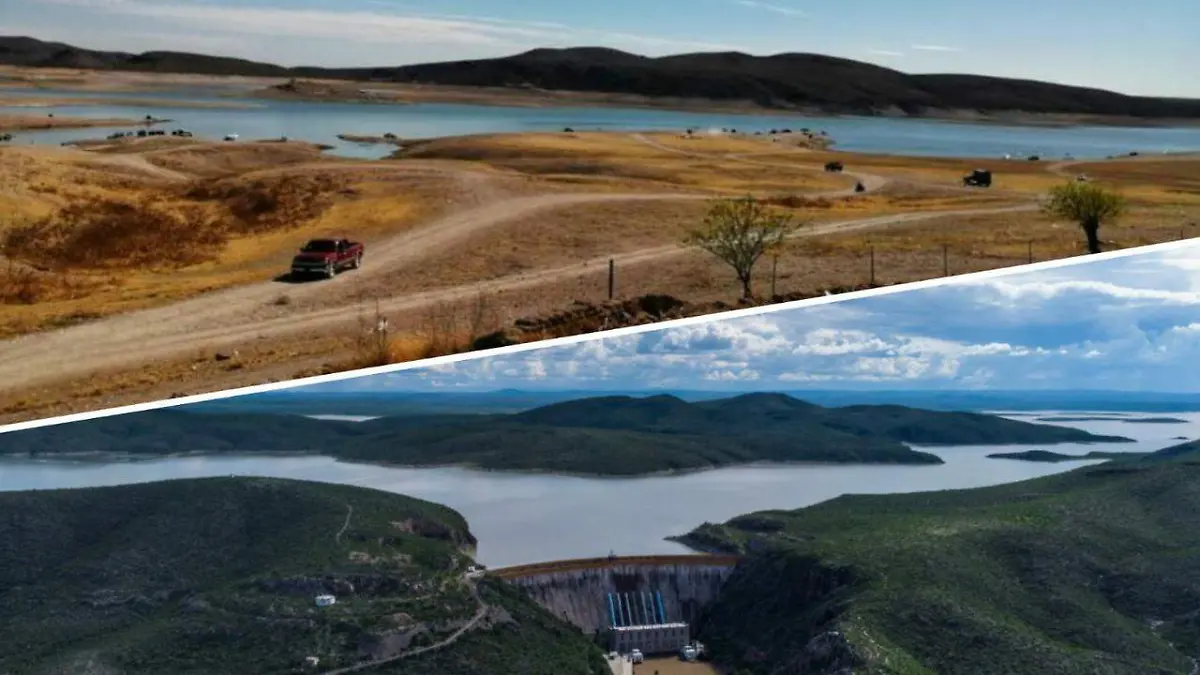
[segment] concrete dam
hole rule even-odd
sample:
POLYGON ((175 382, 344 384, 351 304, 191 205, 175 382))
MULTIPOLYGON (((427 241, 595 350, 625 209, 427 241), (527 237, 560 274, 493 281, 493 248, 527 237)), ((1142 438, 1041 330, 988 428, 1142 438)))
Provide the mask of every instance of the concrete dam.
POLYGON ((490 573, 526 589, 534 600, 545 608, 589 633, 606 632, 622 633, 638 628, 692 626, 704 608, 715 600, 739 559, 735 556, 695 554, 627 557, 614 557, 559 561, 497 569, 490 573))

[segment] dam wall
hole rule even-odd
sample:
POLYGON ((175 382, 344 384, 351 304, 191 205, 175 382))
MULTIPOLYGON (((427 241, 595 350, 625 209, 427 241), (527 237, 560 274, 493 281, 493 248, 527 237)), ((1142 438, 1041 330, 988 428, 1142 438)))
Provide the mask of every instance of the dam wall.
POLYGON ((610 598, 653 597, 657 606, 650 614, 656 623, 679 623, 694 624, 703 609, 715 600, 736 565, 737 559, 730 556, 672 556, 564 561, 496 570, 494 574, 526 589, 534 600, 545 608, 589 633, 609 630, 613 625, 613 612, 610 598))

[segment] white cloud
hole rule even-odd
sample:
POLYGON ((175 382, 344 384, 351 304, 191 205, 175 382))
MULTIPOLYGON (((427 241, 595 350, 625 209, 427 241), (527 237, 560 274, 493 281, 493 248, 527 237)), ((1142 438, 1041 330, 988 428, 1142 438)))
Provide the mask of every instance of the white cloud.
POLYGON ((868 49, 867 52, 872 55, 890 57, 903 57, 905 53, 897 51, 882 49, 868 49))
POLYGON ((960 48, 948 46, 932 44, 916 44, 910 46, 910 49, 918 51, 939 52, 962 52, 960 48))
POLYGON ((688 324, 638 335, 604 338, 568 346, 459 363, 455 369, 430 374, 432 378, 497 388, 540 382, 544 387, 634 389, 659 387, 743 390, 785 385, 973 388, 977 387, 1118 388, 1200 391, 1200 333, 1200 289, 1200 269, 1188 269, 1197 248, 1171 257, 1147 255, 1008 276, 998 281, 956 284, 822 306, 778 310, 755 316, 688 324))
POLYGON ((756 371, 748 369, 744 369, 739 371, 723 370, 709 371, 704 374, 705 381, 728 382, 748 382, 760 380, 761 374, 756 371))
POLYGON ((801 10, 785 6, 764 2, 757 0, 735 0, 736 4, 746 7, 765 11, 789 17, 800 18, 806 17, 807 13, 801 10))
POLYGON ((889 344, 874 334, 859 330, 842 330, 830 328, 810 330, 791 351, 795 355, 819 355, 826 356, 867 353, 887 349, 889 344))
MULTIPOLYGON (((342 11, 192 2, 184 0, 35 0, 40 3, 70 6, 167 22, 190 28, 230 34, 315 39, 340 39, 361 43, 487 47, 511 51, 542 46, 572 46, 600 41, 630 50, 712 49, 731 50, 739 47, 702 41, 682 40, 620 32, 590 31, 548 22, 527 22, 446 14, 402 13, 384 11, 342 11)), ((383 8, 389 5, 378 0, 372 5, 383 8)))
MULTIPOLYGON (((969 285, 973 292, 981 291, 994 294, 1001 303, 1013 309, 1028 309, 1033 303, 1057 300, 1070 296, 1088 304, 1081 304, 1080 308, 1116 302, 1124 306, 1132 302, 1181 307, 1200 305, 1200 286, 1187 290, 1170 287, 1176 285, 1176 279, 1172 279, 1163 274, 1163 266, 1159 265, 1144 281, 1150 285, 1132 285, 1133 278, 1123 278, 1120 283, 1088 279, 1022 279, 1018 277, 1010 277, 1003 280, 982 282, 969 285), (1092 300, 1084 301, 1090 295, 1092 300)), ((1173 269, 1186 270, 1187 259, 1180 259, 1171 264, 1173 269)))

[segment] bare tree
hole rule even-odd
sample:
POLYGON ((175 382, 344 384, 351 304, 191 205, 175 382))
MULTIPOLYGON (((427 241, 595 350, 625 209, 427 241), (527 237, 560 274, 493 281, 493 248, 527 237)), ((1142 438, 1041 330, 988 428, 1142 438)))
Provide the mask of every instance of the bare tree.
POLYGON ((1117 218, 1125 211, 1125 202, 1121 195, 1096 183, 1074 181, 1051 188, 1048 201, 1044 204, 1044 211, 1050 216, 1073 221, 1080 225, 1086 236, 1088 253, 1101 253, 1101 243, 1099 237, 1099 229, 1103 222, 1117 218))
POLYGON ((792 221, 790 214, 779 211, 748 195, 742 198, 717 201, 711 208, 700 227, 689 233, 685 240, 687 245, 707 251, 732 268, 742 286, 742 298, 752 299, 752 276, 754 267, 763 256, 778 249, 787 237, 798 225, 792 221))

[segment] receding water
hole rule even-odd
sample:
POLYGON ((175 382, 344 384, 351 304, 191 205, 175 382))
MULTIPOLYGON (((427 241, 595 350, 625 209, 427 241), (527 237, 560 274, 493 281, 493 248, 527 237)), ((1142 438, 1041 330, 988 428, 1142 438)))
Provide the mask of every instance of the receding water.
MULTIPOLYGON (((288 138, 330 144, 338 155, 372 158, 385 156, 394 150, 388 146, 347 143, 337 139, 337 134, 376 135, 391 132, 404 139, 485 133, 555 131, 568 127, 578 130, 667 130, 733 128, 743 131, 808 128, 827 131, 841 150, 903 155, 995 158, 1036 154, 1049 159, 1103 157, 1131 152, 1156 153, 1200 150, 1200 127, 1174 128, 1090 127, 1038 127, 861 117, 807 117, 783 114, 757 115, 598 107, 539 107, 529 108, 447 104, 417 104, 411 105, 235 99, 216 95, 213 90, 197 89, 162 92, 89 92, 7 89, 3 93, 13 96, 159 100, 156 106, 88 105, 39 107, 34 110, 62 116, 140 118, 146 115, 173 120, 169 128, 181 127, 210 138, 236 134, 242 139, 288 138), (188 101, 250 104, 255 107, 244 109, 186 107, 188 101)), ((52 143, 106 135, 114 129, 32 131, 18 134, 15 143, 52 143)))
MULTIPOLYGON (((798 508, 849 493, 900 493, 985 486, 1044 476, 1082 466, 1083 462, 1050 464, 986 458, 986 454, 1039 448, 1080 455, 1090 450, 1151 451, 1200 437, 1200 413, 1171 414, 1187 424, 1133 424, 1120 421, 1077 422, 1062 425, 1138 439, 1128 444, 979 447, 944 447, 930 450, 947 460, 943 466, 802 465, 737 467, 683 475, 627 479, 603 479, 485 472, 451 468, 413 469, 344 463, 325 457, 191 456, 132 463, 99 463, 16 460, 0 460, 0 491, 113 485, 170 479, 230 475, 265 476, 341 483, 387 490, 446 504, 463 513, 479 540, 478 559, 489 566, 606 555, 610 550, 622 555, 681 552, 687 550, 662 538, 686 532, 703 522, 719 522, 755 510, 798 508)), ((1131 419, 1161 415, 1137 413, 1131 419)), ((1060 413, 1074 417, 1085 413, 1060 413)))

